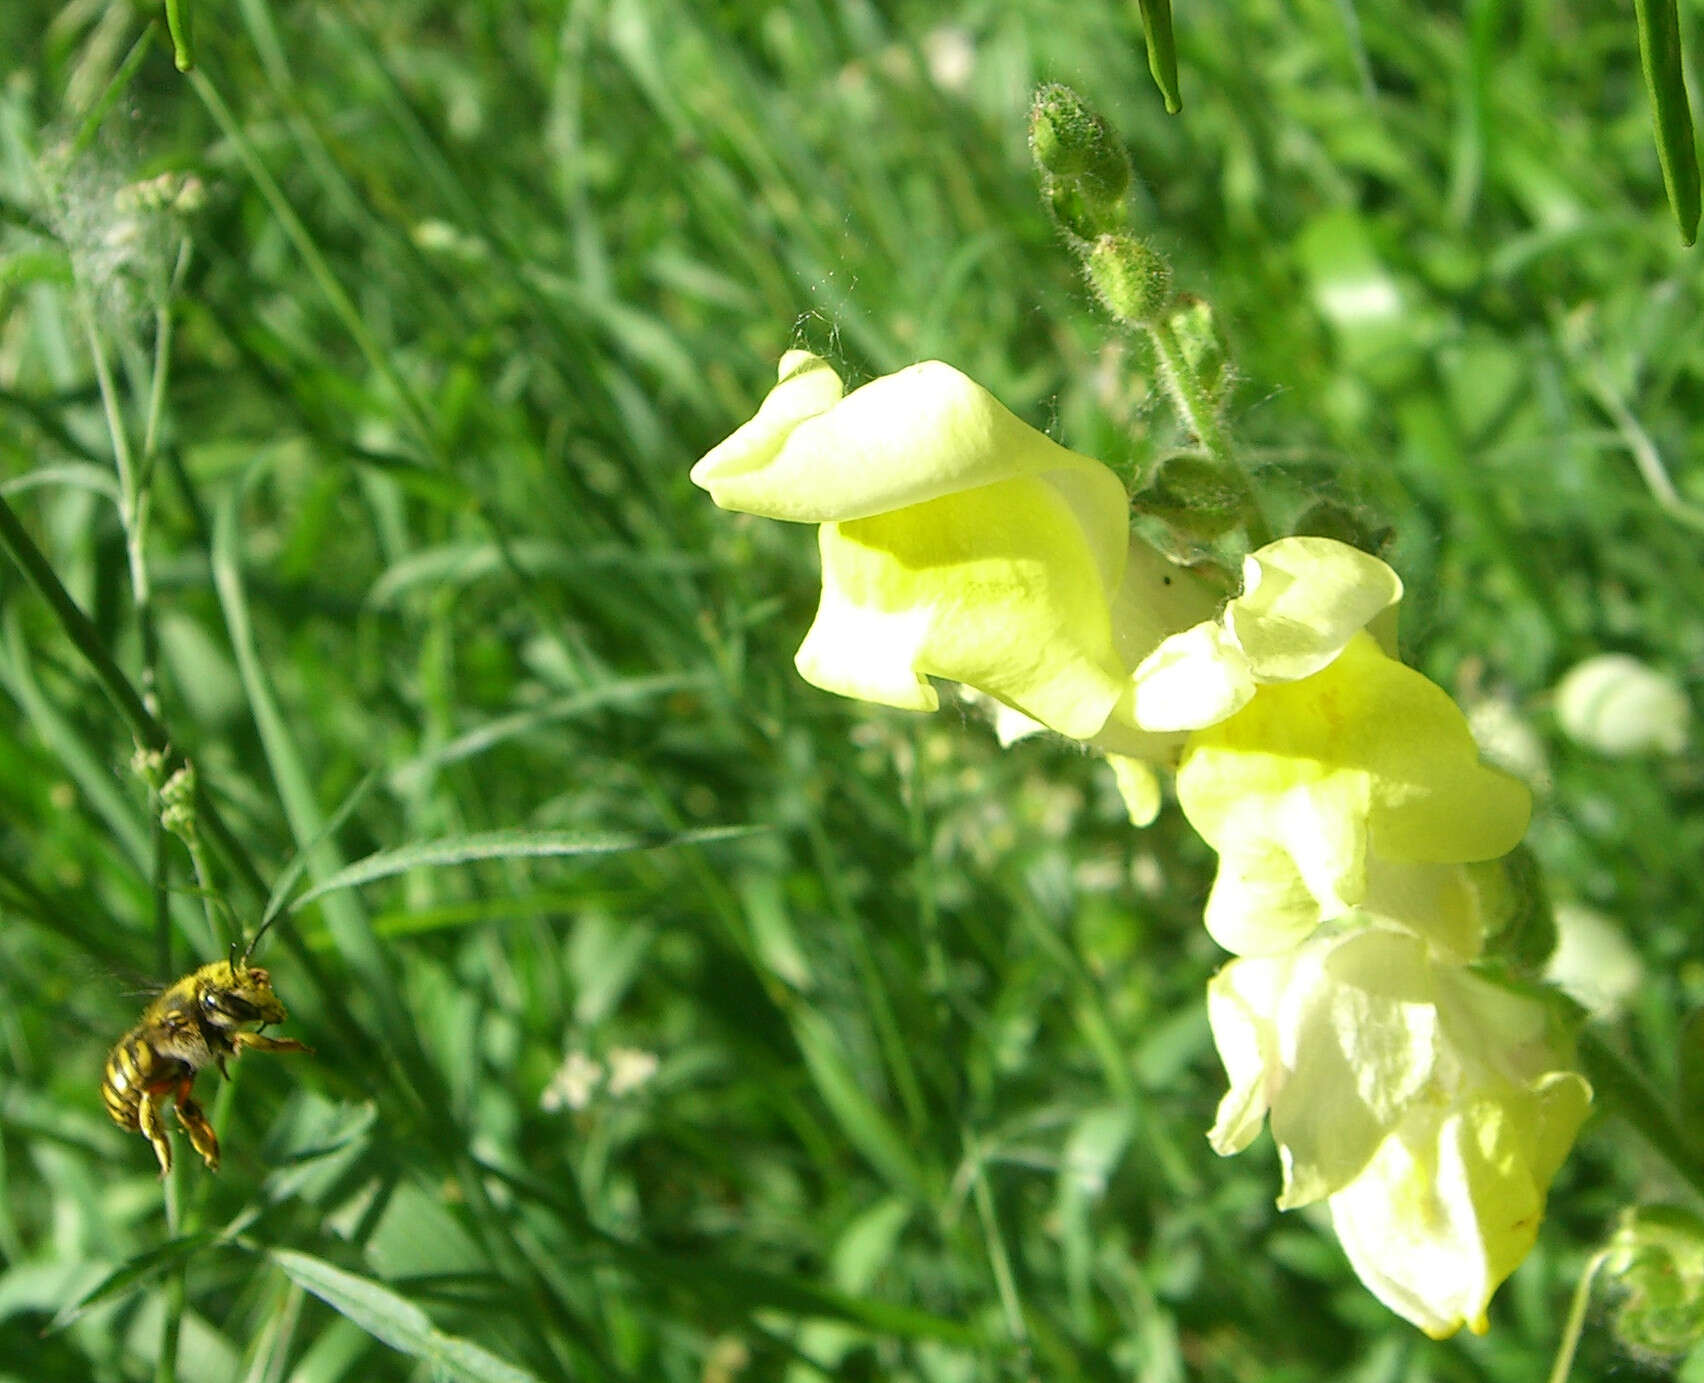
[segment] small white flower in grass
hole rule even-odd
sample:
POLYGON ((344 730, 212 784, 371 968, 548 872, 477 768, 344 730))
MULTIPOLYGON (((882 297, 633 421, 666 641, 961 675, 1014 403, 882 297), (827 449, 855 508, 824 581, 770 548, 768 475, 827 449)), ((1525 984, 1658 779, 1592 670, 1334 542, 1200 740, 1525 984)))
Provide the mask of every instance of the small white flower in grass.
POLYGON ((587 1107, 604 1078, 604 1067, 581 1050, 573 1050, 568 1053, 546 1086, 540 1097, 540 1107, 548 1112, 557 1112, 565 1108, 577 1111, 587 1107))
POLYGON ((1616 1020, 1644 979, 1644 965, 1620 926, 1608 917, 1577 904, 1564 902, 1553 909, 1558 942, 1545 970, 1545 977, 1589 1010, 1593 1017, 1604 1021, 1616 1020))
POLYGON ((642 1087, 652 1079, 659 1067, 659 1059, 656 1054, 644 1050, 622 1047, 611 1048, 608 1054, 609 1068, 608 1093, 613 1097, 622 1097, 642 1087))

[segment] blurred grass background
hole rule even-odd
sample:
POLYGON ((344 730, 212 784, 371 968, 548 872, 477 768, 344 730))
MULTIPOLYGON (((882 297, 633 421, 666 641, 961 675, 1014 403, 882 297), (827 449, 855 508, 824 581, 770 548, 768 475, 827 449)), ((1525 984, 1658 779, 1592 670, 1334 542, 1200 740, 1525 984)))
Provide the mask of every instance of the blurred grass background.
MULTIPOLYGON (((750 413, 788 345, 818 348, 856 379, 941 356, 1074 448, 1137 468, 1177 440, 1141 350, 1096 319, 1035 198, 1022 114, 1038 81, 1076 86, 1130 142, 1143 225, 1221 317, 1243 376, 1232 421, 1271 494, 1342 497, 1395 530, 1410 659, 1462 697, 1528 721, 1550 755, 1533 838, 1554 892, 1620 919, 1649 969, 1615 1041, 1672 1090, 1684 1016, 1701 1000, 1699 762, 1605 763, 1556 734, 1545 693, 1579 657, 1624 649, 1695 685, 1704 657, 1701 278, 1665 207, 1628 11, 1611 4, 1186 4, 1176 16, 1184 113, 1163 115, 1132 5, 537 2, 202 5, 189 77, 138 4, 25 0, 0 17, 0 485, 132 680, 156 668, 161 718, 267 885, 307 848, 309 882, 368 852, 496 829, 672 834, 727 823, 767 829, 714 844, 413 871, 305 907, 263 950, 311 1058, 253 1056, 205 1086, 227 1149, 215 1179, 179 1144, 172 1231, 146 1143, 109 1125, 96 1098, 103 1056, 157 984, 221 953, 178 843, 159 839, 128 731, 43 603, 7 565, 0 587, 0 1377, 9 1380, 754 1379, 1533 1380, 1547 1367, 1572 1284, 1623 1203, 1676 1191, 1621 1128, 1594 1124, 1560 1178, 1538 1250, 1496 1301, 1489 1337, 1432 1343, 1377 1306, 1311 1214, 1278 1215, 1271 1143, 1220 1162, 1203 1141, 1221 1086, 1200 996, 1219 957, 1197 921, 1212 862, 1175 813, 1133 834, 1103 769, 1060 745, 1002 750, 959 711, 918 719, 821 695, 790 670, 815 598, 810 532, 717 512, 686 480, 689 463, 750 413), (198 177, 204 204, 181 217, 127 188, 163 174, 198 177), (369 772, 375 784, 326 838, 325 822, 369 772), (138 621, 135 572, 145 573, 155 637, 138 621), (115 478, 115 421, 135 483, 115 478)), ((1575 1376, 1638 1372, 1595 1316, 1575 1376)), ((217 854, 212 881, 248 923, 265 899, 217 854)))

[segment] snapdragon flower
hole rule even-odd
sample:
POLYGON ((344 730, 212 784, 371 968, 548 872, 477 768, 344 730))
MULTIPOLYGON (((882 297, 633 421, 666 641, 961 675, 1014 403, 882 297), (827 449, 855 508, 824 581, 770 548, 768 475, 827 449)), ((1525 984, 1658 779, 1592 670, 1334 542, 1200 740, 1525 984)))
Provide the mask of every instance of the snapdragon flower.
POLYGON ((1144 733, 1129 718, 1132 670, 1167 634, 1196 621, 1212 604, 1206 587, 1131 538, 1125 487, 1104 464, 1066 449, 1019 420, 980 386, 946 364, 926 361, 842 395, 842 383, 825 361, 798 350, 782 358, 779 381, 751 420, 697 463, 691 475, 724 508, 818 525, 823 585, 818 614, 795 658, 805 680, 833 692, 896 707, 931 710, 939 704, 931 678, 964 683, 1072 739, 1111 735, 1103 747, 1119 754, 1168 761, 1175 758, 1181 735, 1144 733))
POLYGON ((1209 1138, 1221 1155, 1243 1150, 1268 1118, 1283 1170, 1282 1209, 1326 1200, 1340 1240, 1358 1276, 1387 1306, 1438 1338, 1464 1325, 1483 1333, 1490 1297, 1533 1245, 1549 1185, 1585 1117, 1591 1096, 1550 1005, 1439 958, 1422 939, 1377 927, 1331 930, 1282 955, 1234 959, 1209 984, 1209 1018, 1230 1085, 1209 1138))
POLYGON ((1498 858, 1519 843, 1530 813, 1530 793, 1517 779, 1481 763, 1467 722, 1446 692, 1392 656, 1400 581, 1380 560, 1327 538, 1280 539, 1246 558, 1244 590, 1219 615, 1164 640, 1135 671, 1134 719, 1148 731, 1191 730, 1177 773, 1178 799, 1193 827, 1220 853, 1220 867, 1205 911, 1208 930, 1221 945, 1238 954, 1276 953, 1303 940, 1318 924, 1360 908, 1414 928, 1462 960, 1477 954, 1482 939, 1475 892, 1462 864, 1498 858))

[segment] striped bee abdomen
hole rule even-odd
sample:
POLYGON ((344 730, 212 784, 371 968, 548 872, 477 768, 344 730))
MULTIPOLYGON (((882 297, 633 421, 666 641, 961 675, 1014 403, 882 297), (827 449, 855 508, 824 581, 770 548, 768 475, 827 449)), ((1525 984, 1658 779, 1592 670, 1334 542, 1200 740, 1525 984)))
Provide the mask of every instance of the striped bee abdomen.
POLYGON ((140 1106, 146 1096, 170 1087, 191 1073, 186 1064, 173 1058, 163 1056, 150 1046, 140 1029, 133 1029, 114 1046, 106 1062, 101 1089, 101 1097, 109 1115, 121 1128, 133 1131, 140 1127, 140 1106))

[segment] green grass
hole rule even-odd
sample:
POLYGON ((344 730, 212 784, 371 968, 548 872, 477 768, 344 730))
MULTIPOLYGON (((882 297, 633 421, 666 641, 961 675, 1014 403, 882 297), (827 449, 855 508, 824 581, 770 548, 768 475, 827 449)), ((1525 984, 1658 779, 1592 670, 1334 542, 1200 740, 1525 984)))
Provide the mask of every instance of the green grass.
MULTIPOLYGON (((296 861, 304 889, 369 855, 508 831, 658 848, 427 862, 325 894, 281 920, 262 952, 313 1058, 253 1056, 205 1088, 227 1151, 215 1179, 186 1150, 164 1197, 145 1143, 108 1125, 96 1095, 104 1054, 157 984, 223 953, 226 921, 152 811, 127 725, 47 604, 6 564, 0 596, 0 1379, 332 1383, 337 1379, 1488 1380, 1542 1378, 1575 1280, 1622 1205, 1679 1191, 1622 1127, 1594 1122, 1559 1180, 1538 1251, 1497 1299, 1489 1337, 1430 1343, 1362 1291, 1321 1221, 1278 1213, 1271 1142, 1221 1162, 1203 1140, 1221 1085, 1200 996, 1220 958, 1198 924, 1213 861, 1174 811, 1134 835, 1101 768, 1062 745, 1001 749, 954 711, 922 719, 830 699, 791 672, 815 594, 809 531, 715 512, 686 469, 756 405, 788 345, 812 345, 856 378, 941 356, 1070 445, 1133 469, 1177 440, 1144 351, 1095 316, 1035 197, 1022 116, 1036 82, 1068 81, 1130 142, 1142 226, 1221 315, 1243 377, 1230 420, 1279 509, 1338 495, 1395 529, 1409 658, 1466 700, 1503 698, 1544 737, 1554 779, 1531 835, 1552 887, 1625 923, 1650 969, 1625 1025, 1609 1035, 1668 1091, 1681 1079, 1682 1020, 1704 997, 1704 778, 1696 758, 1608 764, 1556 732, 1545 693, 1583 655, 1625 649, 1694 684, 1704 661, 1702 273, 1665 204, 1630 14, 1618 5, 1185 4, 1176 15, 1183 114, 1164 116, 1132 5, 967 6, 948 27, 927 4, 201 4, 189 77, 130 5, 0 5, 0 490, 132 684, 156 680, 160 721, 231 833, 205 831, 209 888, 249 925, 296 861), (540 1103, 568 1052, 607 1064, 628 1048, 660 1059, 649 1081, 570 1110, 540 1103), (117 189, 167 171, 198 176, 206 204, 188 220, 124 210, 117 189), (1679 492, 1664 503, 1635 464, 1648 440, 1679 492), (145 541, 120 511, 146 494, 145 541)), ((1633 1369, 1596 1315, 1575 1376, 1633 1369)))

